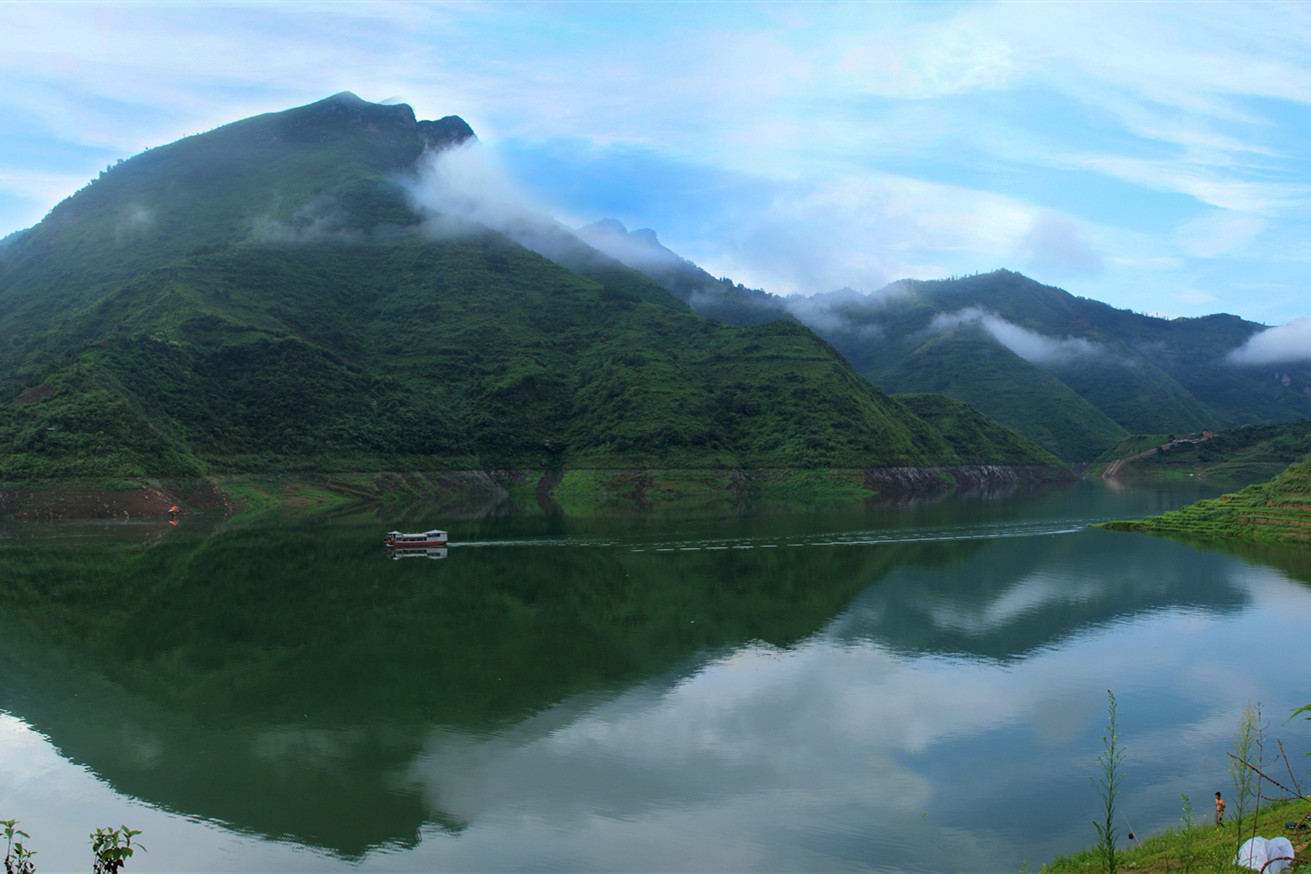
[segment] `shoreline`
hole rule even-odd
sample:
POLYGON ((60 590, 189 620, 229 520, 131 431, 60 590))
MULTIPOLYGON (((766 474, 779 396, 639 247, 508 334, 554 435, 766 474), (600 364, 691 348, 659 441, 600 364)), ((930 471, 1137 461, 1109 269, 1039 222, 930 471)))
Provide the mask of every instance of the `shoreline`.
POLYGON ((1052 465, 977 465, 973 466, 816 469, 668 469, 656 468, 466 471, 413 471, 228 475, 181 481, 161 479, 45 481, 0 484, 0 518, 12 520, 116 519, 166 519, 201 515, 227 517, 274 510, 300 513, 423 502, 459 515, 478 515, 495 510, 553 513, 601 513, 620 509, 642 511, 680 508, 731 509, 755 501, 795 508, 860 504, 871 501, 940 496, 948 492, 993 493, 1079 480, 1068 468, 1052 465))
MULTIPOLYGON (((1208 799, 1202 796, 1198 810, 1192 811, 1192 828, 1185 828, 1182 811, 1179 825, 1117 849, 1117 867, 1138 874, 1164 874, 1183 870, 1247 872, 1249 870, 1231 864, 1242 841, 1255 836, 1268 838, 1287 837, 1292 842, 1298 860, 1304 860, 1311 849, 1311 829, 1286 829, 1288 822, 1301 822, 1311 815, 1311 801, 1300 798, 1268 801, 1254 814, 1249 813, 1243 820, 1241 835, 1231 806, 1223 826, 1214 826, 1208 799)), ((1037 870, 1042 874, 1102 874, 1104 860, 1095 847, 1090 846, 1076 853, 1058 857, 1037 870)))

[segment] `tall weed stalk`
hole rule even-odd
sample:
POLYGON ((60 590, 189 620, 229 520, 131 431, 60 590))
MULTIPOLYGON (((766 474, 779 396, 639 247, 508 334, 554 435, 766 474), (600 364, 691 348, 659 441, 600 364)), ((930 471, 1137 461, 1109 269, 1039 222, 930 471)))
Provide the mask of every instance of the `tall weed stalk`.
POLYGON ((1244 840, 1244 823, 1249 813, 1253 814, 1252 825, 1255 830, 1255 813, 1259 809, 1261 756, 1264 742, 1260 705, 1254 705, 1249 701, 1242 714, 1234 741, 1234 748, 1229 767, 1234 789, 1236 844, 1240 847, 1244 840))
POLYGON ((1187 794, 1181 793, 1183 809, 1183 817, 1180 823, 1180 830, 1178 852, 1177 856, 1179 862, 1181 874, 1191 874, 1194 865, 1198 859, 1195 842, 1197 825, 1194 817, 1191 802, 1187 794))
POLYGON ((1114 874, 1117 870, 1117 848, 1118 828, 1115 824, 1115 814, 1116 800, 1122 780, 1122 765, 1124 754, 1119 738, 1117 705, 1114 693, 1108 690, 1108 723, 1106 732, 1103 737, 1103 752, 1098 756, 1099 774, 1093 780, 1099 791, 1104 807, 1104 821, 1094 823, 1098 838, 1097 853, 1102 863, 1102 869, 1105 874, 1114 874))

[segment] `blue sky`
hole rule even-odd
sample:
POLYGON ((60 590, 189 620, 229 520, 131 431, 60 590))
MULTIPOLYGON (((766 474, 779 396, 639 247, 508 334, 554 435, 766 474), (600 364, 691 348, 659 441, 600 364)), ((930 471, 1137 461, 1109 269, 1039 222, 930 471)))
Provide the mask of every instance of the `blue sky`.
POLYGON ((824 292, 846 286, 869 292, 902 277, 929 279, 1006 268, 1116 306, 1175 317, 1227 312, 1275 326, 1311 316, 1311 4, 1303 3, 580 3, 0 3, 0 114, 0 235, 35 224, 51 207, 119 158, 254 114, 302 105, 347 89, 375 102, 406 101, 421 118, 462 115, 519 191, 568 225, 614 216, 630 228, 653 227, 667 246, 716 274, 781 294, 824 292))

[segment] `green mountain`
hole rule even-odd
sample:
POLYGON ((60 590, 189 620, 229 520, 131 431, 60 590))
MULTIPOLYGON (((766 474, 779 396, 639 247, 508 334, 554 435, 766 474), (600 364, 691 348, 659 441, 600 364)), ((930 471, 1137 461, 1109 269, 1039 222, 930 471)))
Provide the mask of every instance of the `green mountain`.
POLYGON ((1033 366, 977 329, 965 325, 927 338, 884 372, 884 381, 902 392, 933 392, 964 400, 998 421, 1024 424, 1028 437, 1044 447, 1059 448, 1072 458, 1094 457, 1107 443, 1116 441, 1125 431, 1113 420, 1055 376, 1033 366))
MULTIPOLYGON (((252 118, 151 150, 110 168, 0 250, 0 478, 192 476, 220 472, 625 467, 877 467, 960 464, 980 458, 863 378, 810 329, 790 320, 737 328, 699 316, 660 286, 548 221, 524 215, 507 232, 547 257, 488 227, 415 200, 433 160, 474 137, 460 118, 418 121, 408 106, 379 106, 344 93, 309 106, 252 118)), ((972 423, 996 450, 988 463, 1045 464, 1055 460, 989 422, 972 423)))
POLYGON ((857 370, 889 392, 940 392, 965 402, 1070 462, 1090 462, 1130 433, 1189 433, 1311 416, 1311 364, 1241 365, 1229 360, 1229 354, 1266 327, 1231 315, 1169 320, 1116 309, 1007 271, 936 281, 903 280, 867 296, 849 290, 788 299, 718 280, 661 246, 651 230, 630 232, 609 220, 580 230, 594 245, 647 274, 700 313, 734 324, 752 324, 773 317, 793 318, 809 326, 847 358, 857 370))
MULTIPOLYGON (((1114 308, 1039 283, 1007 270, 989 274, 936 282, 909 282, 841 310, 869 331, 881 328, 885 343, 862 342, 851 333, 828 337, 861 371, 892 392, 924 385, 925 369, 910 359, 919 345, 936 340, 957 347, 957 353, 972 356, 966 346, 982 338, 1015 354, 1007 369, 965 371, 965 382, 947 392, 1029 436, 1068 460, 1091 460, 1115 442, 1108 428, 1082 431, 1090 446, 1042 434, 1052 417, 1030 400, 1049 393, 1053 377, 1126 433, 1188 433, 1258 422, 1282 421, 1311 414, 1311 368, 1305 365, 1243 366, 1228 361, 1227 355, 1264 327, 1232 316, 1166 320, 1114 308), (968 340, 952 329, 973 326, 974 336, 968 340), (1009 390, 998 392, 998 384, 1004 382, 1009 390), (985 373, 991 382, 979 383, 985 373)), ((1071 396, 1059 405, 1068 418, 1082 419, 1071 396)))

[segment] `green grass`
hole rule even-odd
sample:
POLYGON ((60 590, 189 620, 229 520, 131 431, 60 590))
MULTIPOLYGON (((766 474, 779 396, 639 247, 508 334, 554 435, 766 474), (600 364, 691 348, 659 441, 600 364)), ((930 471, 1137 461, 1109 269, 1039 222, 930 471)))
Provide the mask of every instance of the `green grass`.
MULTIPOLYGON (((1237 849, 1243 841, 1255 834, 1267 838, 1285 836, 1290 838, 1299 858, 1303 858, 1310 833, 1285 830, 1285 824, 1311 814, 1311 802, 1296 799, 1265 805, 1255 817, 1255 826, 1250 815, 1240 836, 1232 819, 1219 828, 1213 825, 1208 811, 1199 811, 1194 820, 1203 822, 1190 829, 1180 827, 1150 837, 1125 847, 1117 855, 1118 869, 1139 874, 1163 874, 1183 871, 1183 858, 1192 857, 1191 870, 1197 874, 1251 872, 1232 863, 1237 849)), ((1042 866, 1040 870, 1049 874, 1101 874, 1103 860, 1095 848, 1087 848, 1079 853, 1059 858, 1042 866)))

